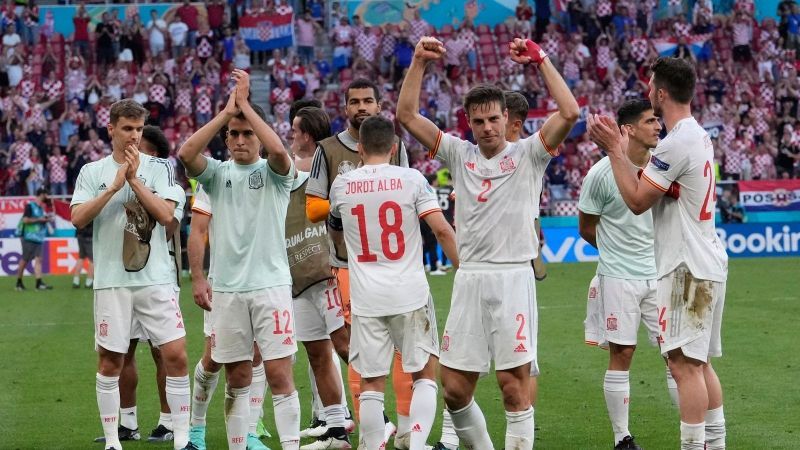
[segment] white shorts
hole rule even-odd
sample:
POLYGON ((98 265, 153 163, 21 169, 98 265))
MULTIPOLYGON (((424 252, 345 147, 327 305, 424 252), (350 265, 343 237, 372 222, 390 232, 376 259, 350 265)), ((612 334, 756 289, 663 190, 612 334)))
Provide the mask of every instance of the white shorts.
MULTIPOLYGON (((132 320, 131 331, 131 340, 137 340, 140 342, 149 342, 150 338, 139 320, 135 318, 132 320)), ((176 299, 180 300, 180 288, 177 284, 173 284, 173 290, 174 290, 176 299)))
POLYGON ((335 278, 321 281, 309 287, 294 299, 294 305, 297 340, 304 342, 330 339, 330 334, 344 326, 344 319, 341 296, 335 278))
POLYGON ((213 301, 211 315, 212 328, 211 339, 211 349, 212 359, 219 363, 230 363, 244 361, 253 359, 253 341, 258 345, 264 360, 273 360, 293 355, 297 350, 294 332, 294 316, 290 286, 286 285, 245 292, 213 292, 213 301))
POLYGON ((495 264, 465 263, 461 265, 455 276, 451 307, 447 320, 441 348, 441 364, 452 369, 473 372, 489 372, 492 359, 497 370, 512 369, 532 362, 531 375, 538 374, 537 361, 537 346, 538 320, 534 274, 530 262, 517 264, 495 264))
POLYGON ((430 356, 438 356, 438 334, 432 297, 429 297, 428 305, 411 312, 383 317, 367 317, 352 315, 349 358, 354 370, 364 378, 383 376, 389 374, 395 349, 399 350, 402 356, 402 370, 406 373, 413 373, 421 371, 429 360, 430 356))
POLYGON ((209 338, 211 337, 213 330, 211 318, 211 312, 209 311, 203 310, 203 329, 204 337, 209 338))
POLYGON ((620 345, 633 346, 637 344, 637 338, 640 322, 643 322, 648 331, 649 338, 651 345, 657 345, 660 332, 658 322, 658 307, 656 301, 656 280, 630 280, 598 275, 598 300, 602 309, 605 340, 611 343, 620 345))
POLYGON ((159 346, 185 336, 185 330, 182 316, 175 292, 170 284, 143 287, 126 287, 99 289, 94 291, 94 309, 95 341, 96 345, 117 353, 126 353, 131 339, 143 336, 151 341, 152 345, 159 346), (140 329, 135 337, 133 333, 135 327, 140 329))
POLYGON ((680 348, 685 356, 707 363, 709 357, 718 357, 722 355, 721 334, 721 324, 727 283, 695 279, 683 264, 671 273, 659 279, 657 286, 657 295, 660 315, 661 333, 660 339, 662 355, 666 356, 669 351, 680 348))

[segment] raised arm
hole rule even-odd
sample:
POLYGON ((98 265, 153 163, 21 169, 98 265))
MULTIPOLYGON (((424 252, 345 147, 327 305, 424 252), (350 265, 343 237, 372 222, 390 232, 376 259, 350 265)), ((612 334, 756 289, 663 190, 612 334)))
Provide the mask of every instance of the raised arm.
MULTIPOLYGON (((99 195, 83 203, 71 207, 71 221, 75 227, 79 229, 84 227, 95 219, 113 196, 123 187, 126 181, 126 174, 128 170, 128 164, 124 163, 118 169, 114 180, 111 185, 107 186, 106 190, 101 191, 99 195)), ((88 190, 84 176, 83 168, 76 182, 75 192, 88 190)))
POLYGON ((273 171, 281 175, 287 175, 292 167, 291 159, 280 138, 275 132, 256 112, 252 107, 248 99, 250 86, 249 83, 249 74, 241 70, 237 69, 232 72, 231 76, 236 82, 236 103, 244 115, 247 120, 253 128, 256 135, 264 147, 267 154, 268 163, 273 171))
POLYGON ((129 185, 141 204, 154 219, 162 226, 167 227, 172 221, 174 217, 175 202, 172 200, 166 200, 159 197, 137 177, 137 172, 139 165, 139 150, 132 145, 128 145, 125 150, 125 157, 128 168, 126 172, 126 179, 129 185))
POLYGON ((540 130, 541 135, 548 149, 556 149, 568 135, 578 119, 580 114, 578 103, 564 80, 543 50, 533 41, 516 38, 510 45, 510 53, 511 59, 519 64, 536 64, 547 87, 558 107, 558 112, 550 116, 540 130))
POLYGON ((416 46, 413 59, 404 79, 401 88, 397 105, 397 119, 424 147, 431 150, 435 147, 440 130, 435 124, 419 113, 419 100, 423 77, 427 63, 442 58, 445 52, 444 45, 435 38, 426 36, 420 39, 416 46))
POLYGON ((234 89, 229 98, 225 108, 210 121, 190 136, 178 151, 178 156, 182 163, 187 168, 187 175, 193 177, 202 173, 206 168, 207 162, 202 153, 210 142, 229 121, 232 118, 239 114, 240 112, 236 105, 236 89, 234 89))

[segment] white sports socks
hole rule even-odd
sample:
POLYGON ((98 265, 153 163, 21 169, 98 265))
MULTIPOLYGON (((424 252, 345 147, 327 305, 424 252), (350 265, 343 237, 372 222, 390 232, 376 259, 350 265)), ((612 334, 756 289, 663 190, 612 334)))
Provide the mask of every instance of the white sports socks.
POLYGON ((202 365, 200 360, 196 366, 194 374, 194 391, 192 396, 191 421, 191 426, 205 426, 208 407, 219 380, 219 372, 207 372, 202 365))
POLYGON ((725 442, 726 432, 725 420, 723 410, 723 405, 715 409, 707 411, 705 417, 705 432, 706 450, 722 450, 726 448, 725 442))
POLYGON ((705 450, 705 423, 703 422, 696 424, 688 424, 681 421, 680 424, 681 446, 681 450, 705 450))
POLYGON ((249 386, 241 388, 233 388, 227 385, 225 395, 225 405, 224 409, 225 413, 227 437, 229 450, 245 450, 247 442, 247 434, 249 414, 249 386))
POLYGON ((384 393, 373 391, 363 391, 360 397, 360 420, 361 418, 359 433, 360 437, 364 442, 367 450, 378 450, 383 442, 385 425, 384 422, 384 393))
POLYGON ((248 432, 255 435, 258 422, 261 417, 263 409, 263 405, 266 388, 266 377, 263 363, 252 367, 252 377, 249 394, 249 405, 250 411, 248 432))
POLYGON ((459 439, 453 427, 452 419, 449 411, 445 408, 443 411, 442 429, 440 441, 448 450, 457 450, 459 446, 459 439))
POLYGON ((104 435, 106 440, 106 448, 112 447, 121 448, 118 436, 118 415, 120 403, 119 390, 119 377, 109 377, 96 373, 96 393, 99 413, 104 435))
POLYGON ((666 379, 668 392, 672 402, 675 407, 679 407, 679 397, 677 384, 670 371, 669 367, 666 367, 666 379))
POLYGON ((527 410, 516 412, 512 412, 506 411, 507 426, 505 440, 505 448, 509 449, 532 450, 534 442, 534 410, 530 406, 527 410))
POLYGON ((272 395, 276 427, 280 442, 283 450, 299 450, 300 412, 299 394, 295 391, 289 394, 272 395))
POLYGON ((120 408, 120 425, 132 430, 138 429, 137 408, 138 407, 134 406, 129 408, 120 408))
POLYGON ((410 448, 425 448, 425 444, 431 431, 437 409, 437 403, 438 385, 432 380, 422 378, 415 381, 412 386, 412 396, 410 406, 410 448))
POLYGON ((619 443, 622 439, 630 434, 628 429, 630 388, 628 371, 617 371, 607 370, 605 374, 604 383, 604 394, 609 416, 614 434, 614 444, 619 443))
POLYGON ((190 407, 191 401, 190 384, 188 374, 181 377, 166 377, 166 396, 171 412, 173 436, 173 444, 175 449, 183 449, 188 443, 188 438, 190 415, 190 407))
POLYGON ((489 436, 484 416, 476 402, 472 399, 466 407, 456 411, 450 410, 450 413, 455 431, 461 442, 467 447, 478 449, 489 449, 494 447, 489 436))

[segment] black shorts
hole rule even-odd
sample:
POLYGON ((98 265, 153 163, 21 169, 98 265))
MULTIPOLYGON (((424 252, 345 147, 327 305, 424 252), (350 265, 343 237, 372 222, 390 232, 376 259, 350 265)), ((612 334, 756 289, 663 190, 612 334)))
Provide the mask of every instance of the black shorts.
POLYGON ((91 262, 93 259, 93 244, 91 236, 84 237, 79 235, 77 238, 79 250, 79 258, 88 258, 91 262))
POLYGON ((36 258, 42 256, 43 243, 39 242, 34 242, 22 239, 22 259, 26 261, 31 261, 36 258))

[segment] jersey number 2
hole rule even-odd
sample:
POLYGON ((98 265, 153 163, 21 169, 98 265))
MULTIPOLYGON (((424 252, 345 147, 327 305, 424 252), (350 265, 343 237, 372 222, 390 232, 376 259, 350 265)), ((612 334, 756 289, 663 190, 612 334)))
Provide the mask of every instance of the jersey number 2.
POLYGON ((487 202, 488 200, 487 196, 486 195, 491 188, 491 180, 489 179, 484 179, 482 183, 482 187, 484 187, 484 190, 479 193, 477 197, 478 202, 487 202))
POLYGON ((708 177, 708 185, 707 192, 700 212, 699 221, 705 221, 710 220, 714 217, 713 212, 709 207, 709 200, 710 196, 716 202, 716 192, 714 188, 714 181, 713 170, 710 162, 708 160, 704 167, 703 174, 704 178, 708 177))
MULTIPOLYGON (((399 260, 405 254, 405 246, 404 235, 402 231, 402 211, 400 205, 393 201, 387 201, 380 205, 378 212, 378 217, 381 230, 381 248, 384 255, 388 260, 393 261, 399 260), (394 235, 397 245, 397 249, 393 251, 390 244, 390 236, 394 235), (389 209, 393 214, 393 223, 389 223, 387 216, 389 209)), ((357 262, 377 262, 377 255, 370 252, 367 231, 367 224, 364 205, 362 204, 351 209, 351 213, 357 218, 362 250, 361 254, 357 255, 357 262)))

